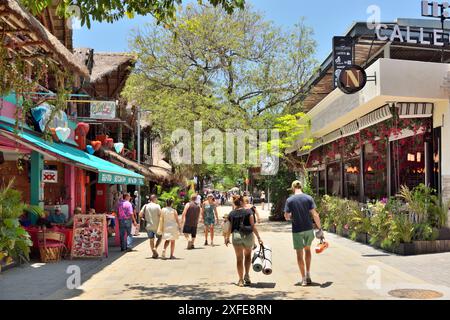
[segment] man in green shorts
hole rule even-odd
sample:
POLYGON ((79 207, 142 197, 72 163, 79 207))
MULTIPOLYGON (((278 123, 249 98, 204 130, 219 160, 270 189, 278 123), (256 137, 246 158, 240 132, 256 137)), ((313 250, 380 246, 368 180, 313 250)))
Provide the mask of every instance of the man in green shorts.
POLYGON ((311 196, 307 195, 302 192, 302 185, 300 181, 294 181, 292 184, 293 195, 287 199, 285 206, 285 219, 292 222, 293 244, 297 254, 297 260, 302 278, 301 286, 307 286, 313 283, 312 282, 310 274, 311 258, 311 245, 314 239, 314 228, 311 215, 318 229, 315 236, 319 239, 323 238, 323 233, 321 229, 320 217, 316 210, 316 206, 314 200, 311 196))

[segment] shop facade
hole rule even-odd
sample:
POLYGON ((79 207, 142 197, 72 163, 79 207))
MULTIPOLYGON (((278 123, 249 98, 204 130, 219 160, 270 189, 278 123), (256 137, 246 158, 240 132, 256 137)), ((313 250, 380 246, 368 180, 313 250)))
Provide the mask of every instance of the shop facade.
MULTIPOLYGON (((316 195, 334 195, 362 202, 395 196, 403 185, 413 188, 421 184, 431 186, 445 201, 450 200, 450 99, 450 51, 432 45, 408 44, 377 40, 373 30, 368 29, 365 23, 356 23, 347 35, 355 40, 355 63, 363 67, 370 80, 358 93, 346 94, 333 86, 332 56, 322 65, 320 74, 312 80, 310 94, 305 100, 305 106, 309 109, 308 116, 311 122, 311 134, 315 141, 311 149, 299 151, 298 155, 304 158, 316 195), (447 63, 440 63, 441 58, 447 63)), ((432 22, 420 20, 398 20, 399 30, 408 27, 422 27, 425 35, 432 22)), ((297 150, 301 150, 302 140, 298 140, 297 150)))

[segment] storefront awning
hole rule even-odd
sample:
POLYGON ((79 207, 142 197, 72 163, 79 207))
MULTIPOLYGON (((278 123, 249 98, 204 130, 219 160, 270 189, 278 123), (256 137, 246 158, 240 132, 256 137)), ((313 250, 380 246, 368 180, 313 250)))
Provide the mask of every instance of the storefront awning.
POLYGON ((144 185, 144 176, 131 171, 80 150, 61 143, 49 142, 35 135, 25 131, 14 132, 13 128, 5 125, 0 124, 0 134, 21 144, 32 149, 42 150, 49 153, 58 158, 62 158, 76 166, 98 173, 98 183, 109 184, 144 185))

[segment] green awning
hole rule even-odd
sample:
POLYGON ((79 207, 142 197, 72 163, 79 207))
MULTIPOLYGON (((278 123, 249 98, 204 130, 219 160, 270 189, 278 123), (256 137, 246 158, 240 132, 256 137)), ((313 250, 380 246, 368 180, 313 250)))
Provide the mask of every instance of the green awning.
POLYGON ((24 142, 40 148, 53 154, 57 157, 61 157, 73 162, 74 165, 80 164, 85 168, 91 171, 98 172, 98 183, 111 184, 144 185, 144 176, 124 168, 105 160, 64 144, 47 141, 35 135, 25 131, 20 131, 14 134, 14 130, 12 127, 0 124, 0 132, 3 131, 4 135, 10 138, 14 138, 15 136, 24 142))

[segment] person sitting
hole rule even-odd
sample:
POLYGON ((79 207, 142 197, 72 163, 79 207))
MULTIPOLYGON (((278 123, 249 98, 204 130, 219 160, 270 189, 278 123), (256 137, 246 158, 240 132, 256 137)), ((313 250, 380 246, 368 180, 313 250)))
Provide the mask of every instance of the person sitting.
POLYGON ((72 228, 73 226, 74 221, 74 217, 75 215, 82 214, 82 210, 81 207, 78 207, 74 209, 74 216, 71 217, 70 217, 69 221, 65 224, 65 227, 72 228))
POLYGON ((52 212, 48 218, 48 223, 49 221, 52 226, 63 226, 67 223, 65 215, 62 213, 60 208, 58 207, 56 207, 54 212, 53 214, 52 212))

